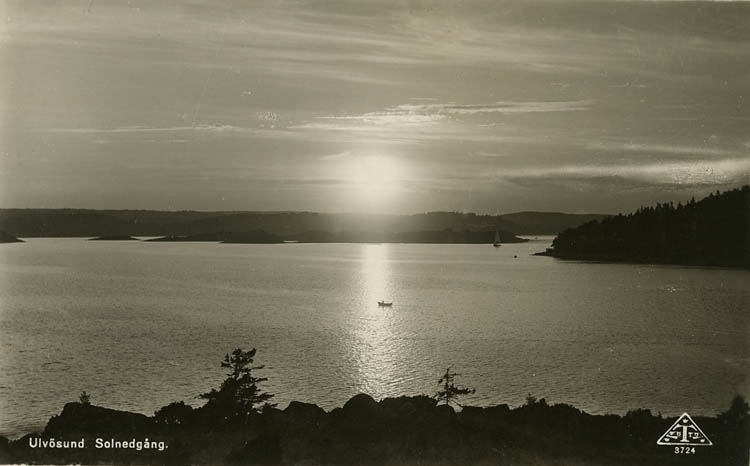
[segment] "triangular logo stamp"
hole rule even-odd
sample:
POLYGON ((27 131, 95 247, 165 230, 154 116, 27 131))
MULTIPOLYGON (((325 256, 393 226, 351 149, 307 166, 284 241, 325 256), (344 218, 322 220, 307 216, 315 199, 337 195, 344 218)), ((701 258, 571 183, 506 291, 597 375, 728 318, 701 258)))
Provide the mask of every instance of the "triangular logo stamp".
POLYGON ((709 439, 687 413, 683 413, 677 420, 660 438, 657 442, 658 445, 693 446, 709 446, 713 444, 709 439))

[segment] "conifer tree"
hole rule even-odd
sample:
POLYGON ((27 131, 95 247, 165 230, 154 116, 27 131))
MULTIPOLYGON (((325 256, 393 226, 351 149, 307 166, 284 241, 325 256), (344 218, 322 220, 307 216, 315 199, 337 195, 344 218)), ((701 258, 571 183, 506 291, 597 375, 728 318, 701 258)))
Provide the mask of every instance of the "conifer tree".
POLYGON ((208 400, 205 408, 211 413, 218 416, 222 420, 226 421, 234 419, 244 421, 253 413, 276 405, 267 402, 275 395, 261 391, 257 384, 267 381, 267 378, 254 376, 252 371, 263 369, 264 365, 252 366, 256 351, 255 347, 247 352, 237 347, 231 355, 227 354, 220 366, 229 370, 227 377, 222 383, 219 390, 213 389, 209 393, 205 393, 199 396, 208 400))
POLYGON ((454 379, 458 374, 451 372, 451 368, 449 366, 444 374, 437 383, 442 385, 443 388, 435 394, 438 404, 442 403, 448 405, 454 404, 460 407, 463 406, 458 402, 458 398, 463 395, 471 394, 475 393, 475 389, 471 388, 457 387, 454 383, 454 379))

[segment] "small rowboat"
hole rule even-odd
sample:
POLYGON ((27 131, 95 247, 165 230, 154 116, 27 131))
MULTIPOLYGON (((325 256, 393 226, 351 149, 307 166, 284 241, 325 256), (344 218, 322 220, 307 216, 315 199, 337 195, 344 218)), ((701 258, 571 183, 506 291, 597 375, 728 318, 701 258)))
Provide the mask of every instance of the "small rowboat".
POLYGON ((381 307, 392 307, 393 303, 393 302, 378 301, 378 306, 381 307))

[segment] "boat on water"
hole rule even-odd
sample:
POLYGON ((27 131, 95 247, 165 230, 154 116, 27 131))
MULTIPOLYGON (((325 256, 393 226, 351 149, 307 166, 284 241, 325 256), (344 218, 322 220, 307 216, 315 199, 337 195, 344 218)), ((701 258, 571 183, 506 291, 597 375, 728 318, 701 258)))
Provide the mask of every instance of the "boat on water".
POLYGON ((392 307, 393 303, 393 302, 378 301, 378 306, 381 307, 392 307))
POLYGON ((500 236, 498 231, 496 228, 494 238, 493 247, 498 248, 501 246, 500 240, 500 236))

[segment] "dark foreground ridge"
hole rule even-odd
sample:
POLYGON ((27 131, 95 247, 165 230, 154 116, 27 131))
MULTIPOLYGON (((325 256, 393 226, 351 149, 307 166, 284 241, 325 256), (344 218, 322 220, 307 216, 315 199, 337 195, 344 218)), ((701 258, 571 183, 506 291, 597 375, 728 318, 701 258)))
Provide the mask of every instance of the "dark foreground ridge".
POLYGON ((377 402, 367 395, 360 393, 341 407, 328 412, 313 404, 293 402, 284 410, 268 407, 239 421, 217 420, 206 407, 193 408, 183 403, 173 403, 150 417, 81 403, 67 403, 60 415, 52 417, 42 434, 31 434, 14 441, 0 437, 0 463, 91 464, 138 464, 381 465, 533 465, 748 465, 748 405, 738 396, 727 411, 714 417, 693 416, 694 421, 714 445, 694 447, 694 454, 675 454, 673 446, 660 446, 655 443, 677 419, 651 415, 649 410, 635 410, 624 415, 590 415, 566 404, 551 405, 530 397, 526 405, 514 409, 501 405, 486 408, 468 407, 457 413, 449 405, 437 405, 435 399, 425 396, 390 398, 377 402), (84 442, 83 448, 41 446, 43 441, 84 442), (112 441, 126 444, 112 449, 112 441))
MULTIPOLYGON (((255 375, 265 366, 253 364, 257 349, 236 349, 220 363, 228 374, 220 386, 200 395, 207 402, 197 409, 178 401, 161 408, 152 417, 90 405, 90 394, 82 392, 78 403, 67 403, 60 415, 52 417, 41 434, 30 434, 12 442, 0 436, 0 463, 221 464, 276 465, 532 465, 547 464, 698 465, 747 465, 749 406, 738 394, 727 411, 714 417, 694 417, 703 437, 712 446, 699 446, 681 450, 670 445, 656 445, 674 427, 676 420, 653 415, 647 410, 634 410, 622 417, 614 415, 592 416, 568 405, 552 405, 529 396, 525 405, 513 410, 504 404, 487 408, 465 407, 457 414, 451 406, 475 390, 455 385, 456 374, 449 367, 439 382, 442 389, 433 397, 423 396, 388 398, 378 402, 366 394, 358 394, 340 407, 328 412, 313 404, 293 402, 284 410, 277 409, 272 395, 259 387, 268 379, 255 375)), ((667 441, 687 439, 687 426, 667 441)))
POLYGON ((576 228, 568 229, 559 234, 548 251, 538 255, 547 255, 563 259, 712 266, 750 267, 750 187, 746 186, 722 193, 712 194, 697 202, 693 200, 684 205, 662 204, 644 208, 628 215, 618 215, 586 223, 576 228))

